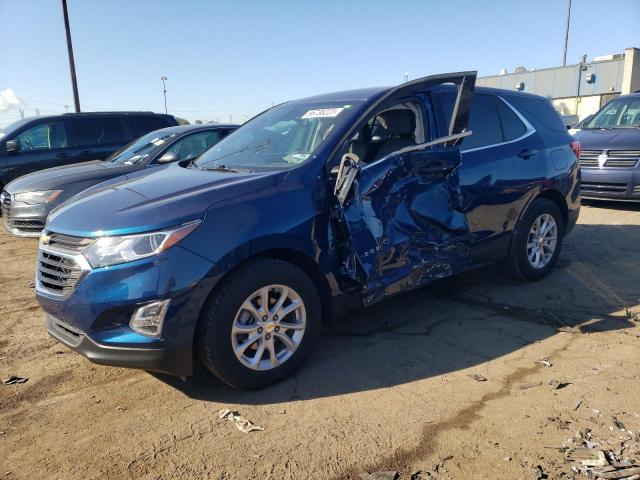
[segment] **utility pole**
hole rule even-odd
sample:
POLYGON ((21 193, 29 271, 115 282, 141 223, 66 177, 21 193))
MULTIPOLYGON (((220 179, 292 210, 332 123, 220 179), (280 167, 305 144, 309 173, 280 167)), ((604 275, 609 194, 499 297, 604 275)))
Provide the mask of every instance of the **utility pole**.
POLYGON ((165 108, 165 114, 167 114, 168 113, 167 108, 166 93, 167 93, 165 81, 166 81, 169 79, 165 76, 161 76, 161 78, 163 85, 164 104, 165 108))
POLYGON ((67 0, 61 0, 62 4, 65 27, 66 33, 66 37, 69 61, 69 65, 72 85, 74 100, 75 110, 78 114, 81 111, 80 106, 77 83, 73 50, 70 29, 67 7, 67 0))
POLYGON ((568 0, 568 10, 566 26, 565 35, 564 45, 563 66, 566 66, 567 52, 569 36, 570 25, 571 15, 572 4, 572 0, 568 0))

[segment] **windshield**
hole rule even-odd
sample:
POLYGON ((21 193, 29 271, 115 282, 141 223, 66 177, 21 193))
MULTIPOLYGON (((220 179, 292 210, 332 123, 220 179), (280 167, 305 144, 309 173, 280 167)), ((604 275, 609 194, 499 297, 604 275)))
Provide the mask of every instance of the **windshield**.
POLYGON ((291 102, 277 106, 258 116, 234 132, 202 155, 195 163, 197 167, 204 169, 240 169, 254 171, 264 171, 286 169, 300 164, 309 159, 331 132, 350 117, 350 112, 354 111, 361 101, 339 102, 291 102))
POLYGON ((170 132, 158 132, 156 131, 143 136, 134 141, 113 154, 106 160, 109 161, 129 165, 137 164, 147 159, 153 153, 161 148, 172 138, 178 133, 170 132))
POLYGON ((640 127, 640 97, 634 96, 632 97, 622 97, 612 101, 599 111, 585 126, 585 128, 605 129, 614 128, 627 128, 640 127))

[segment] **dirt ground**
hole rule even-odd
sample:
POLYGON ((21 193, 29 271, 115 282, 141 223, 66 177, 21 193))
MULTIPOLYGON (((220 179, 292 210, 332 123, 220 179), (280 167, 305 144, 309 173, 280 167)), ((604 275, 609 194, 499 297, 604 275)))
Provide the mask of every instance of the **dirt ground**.
POLYGON ((359 478, 363 472, 398 471, 401 479, 498 479, 579 478, 565 459, 565 447, 575 446, 580 433, 620 459, 640 460, 640 323, 633 317, 640 312, 640 206, 593 204, 583 206, 579 224, 567 239, 556 269, 543 281, 528 285, 509 280, 496 268, 480 269, 349 315, 342 323, 327 327, 318 347, 292 379, 258 392, 237 392, 202 376, 184 381, 139 371, 96 366, 47 337, 32 286, 36 241, 0 235, 0 286, 0 376, 29 377, 25 384, 0 386, 0 479, 60 478, 229 479, 294 479, 359 478), (217 414, 228 407, 265 429, 245 434, 217 414), (546 357, 552 366, 535 362, 546 357))

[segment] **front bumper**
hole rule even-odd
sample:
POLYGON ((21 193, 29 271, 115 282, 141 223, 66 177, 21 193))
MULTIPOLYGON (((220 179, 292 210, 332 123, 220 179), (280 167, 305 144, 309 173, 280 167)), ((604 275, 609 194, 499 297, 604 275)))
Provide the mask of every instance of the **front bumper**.
POLYGON ((192 347, 199 314, 213 283, 206 277, 212 267, 211 263, 177 245, 162 254, 137 261, 109 267, 86 270, 68 293, 55 295, 36 286, 36 299, 47 315, 47 330, 51 336, 96 363, 108 365, 164 372, 179 376, 189 376, 192 371, 192 347), (162 331, 159 337, 150 337, 133 331, 129 325, 132 314, 143 304, 164 299, 172 299, 164 319, 162 331))
POLYGON ((636 168, 606 168, 602 169, 581 167, 582 176, 581 195, 583 199, 599 199, 629 201, 640 201, 640 169, 636 168))
POLYGON ((106 345, 95 341, 83 332, 74 328, 51 315, 47 315, 46 319, 47 331, 53 338, 82 355, 94 363, 119 367, 132 368, 168 373, 182 377, 192 374, 192 345, 155 348, 127 347, 115 345, 106 345))
POLYGON ((7 192, 3 192, 1 200, 0 198, 5 229, 10 233, 16 236, 25 237, 38 237, 41 233, 44 227, 47 216, 51 208, 48 204, 40 204, 32 205, 13 200, 13 196, 7 192))

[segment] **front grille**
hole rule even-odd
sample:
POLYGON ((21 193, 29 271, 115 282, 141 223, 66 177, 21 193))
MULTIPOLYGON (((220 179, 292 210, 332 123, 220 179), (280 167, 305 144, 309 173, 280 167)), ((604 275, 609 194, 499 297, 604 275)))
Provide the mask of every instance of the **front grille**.
POLYGON ((82 275, 83 271, 80 265, 71 257, 61 255, 45 250, 39 250, 37 270, 36 278, 40 288, 46 292, 56 295, 67 295, 73 290, 82 275))
POLYGON ((631 168, 635 167, 640 159, 640 151, 634 150, 613 150, 608 152, 599 150, 582 150, 579 160, 580 167, 595 168, 631 168), (598 157, 604 153, 607 157, 604 165, 600 166, 598 157))
POLYGON ((579 165, 582 167, 598 167, 598 156, 603 153, 601 150, 582 150, 579 159, 579 165))
POLYGON ((598 183, 588 182, 582 182, 581 187, 581 191, 586 193, 590 192, 595 193, 616 193, 620 194, 626 192, 627 185, 623 183, 608 183, 602 182, 598 183))
POLYGON ((612 151, 614 150, 608 152, 608 159, 605 166, 610 167, 632 168, 636 166, 637 163, 640 158, 640 151, 635 151, 631 150, 625 151, 612 151))
POLYGON ((49 238, 47 245, 53 249, 71 253, 79 253, 92 243, 94 239, 82 237, 72 236, 55 233, 48 233, 47 235, 49 238))
POLYGON ((43 229, 44 225, 42 221, 32 220, 14 220, 11 222, 11 226, 16 229, 23 233, 38 233, 43 229))
POLYGON ((2 215, 7 223, 9 222, 11 206, 11 196, 6 192, 2 192, 0 199, 1 205, 0 203, 1 211, 2 215))

